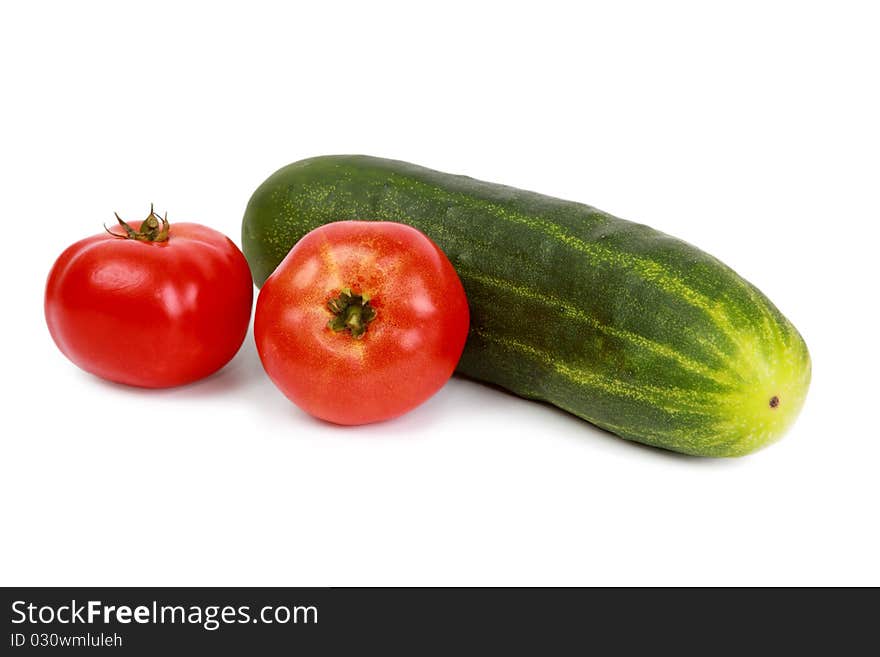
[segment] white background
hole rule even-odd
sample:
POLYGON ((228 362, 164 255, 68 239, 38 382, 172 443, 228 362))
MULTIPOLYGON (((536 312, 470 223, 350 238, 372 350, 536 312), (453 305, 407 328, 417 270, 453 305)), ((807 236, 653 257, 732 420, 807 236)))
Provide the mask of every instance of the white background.
POLYGON ((418 3, 243 3, 239 10, 220 3, 5 3, 0 11, 3 334, 0 583, 8 585, 317 585, 880 584, 877 308, 880 189, 880 23, 869 3, 610 3, 600 8, 543 1, 526 5, 445 2, 428 11, 418 3), (239 240, 240 220, 251 191, 278 166, 309 156, 347 151, 390 157, 581 201, 677 235, 720 257, 767 293, 803 333, 813 355, 813 386, 800 419, 782 442, 744 459, 722 461, 687 458, 627 443, 565 414, 456 377, 426 405, 397 421, 352 430, 319 424, 291 405, 263 374, 251 338, 221 373, 184 389, 150 392, 107 384, 80 371, 62 357, 47 334, 42 314, 43 285, 53 260, 69 243, 100 230, 113 214, 140 219, 152 201, 173 220, 204 222, 239 240))

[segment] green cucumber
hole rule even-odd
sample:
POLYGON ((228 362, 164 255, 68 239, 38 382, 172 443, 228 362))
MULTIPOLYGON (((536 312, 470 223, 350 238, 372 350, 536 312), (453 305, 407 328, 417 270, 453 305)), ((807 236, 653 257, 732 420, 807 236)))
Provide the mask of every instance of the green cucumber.
POLYGON ((431 170, 403 162, 355 155, 308 158, 278 170, 257 189, 247 205, 242 228, 243 248, 257 286, 261 285, 299 239, 319 225, 342 220, 378 220, 408 223, 430 236, 448 255, 465 287, 471 310, 471 331, 457 372, 497 385, 522 397, 549 402, 623 438, 689 454, 708 456, 740 456, 776 441, 797 417, 809 387, 811 365, 807 347, 796 329, 759 290, 713 257, 684 242, 643 225, 616 218, 590 206, 431 170))

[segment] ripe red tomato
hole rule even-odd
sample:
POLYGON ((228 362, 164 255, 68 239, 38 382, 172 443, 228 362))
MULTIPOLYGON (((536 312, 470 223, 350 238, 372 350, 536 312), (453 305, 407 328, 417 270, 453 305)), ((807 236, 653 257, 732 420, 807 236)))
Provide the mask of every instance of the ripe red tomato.
POLYGON ((176 223, 172 226, 152 212, 145 221, 128 224, 119 219, 120 228, 76 242, 62 253, 49 274, 45 297, 45 316, 51 335, 62 352, 79 367, 106 380, 149 388, 169 387, 193 382, 218 370, 236 354, 247 332, 253 297, 253 287, 247 262, 237 247, 224 234, 195 223, 176 223))
POLYGON ((469 312, 463 287, 447 257, 426 235, 407 225, 385 222, 342 221, 321 226, 300 239, 261 289, 257 303, 254 331, 258 352, 268 375, 288 398, 312 415, 337 424, 354 425, 385 420, 405 413, 432 396, 451 376, 463 350, 469 326, 469 312))

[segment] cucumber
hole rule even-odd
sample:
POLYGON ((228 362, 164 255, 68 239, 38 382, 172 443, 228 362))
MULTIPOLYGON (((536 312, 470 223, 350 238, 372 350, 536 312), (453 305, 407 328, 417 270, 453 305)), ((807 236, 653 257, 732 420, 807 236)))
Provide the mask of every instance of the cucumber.
POLYGON ((620 219, 589 206, 396 161, 357 155, 315 157, 286 166, 269 177, 252 195, 243 218, 242 244, 256 284, 260 286, 300 238, 319 225, 339 220, 378 220, 408 223, 430 236, 447 254, 465 286, 472 314, 469 338, 457 371, 467 377, 495 384, 523 397, 548 402, 623 438, 688 454, 720 457, 745 455, 778 439, 794 421, 805 399, 811 375, 810 353, 796 329, 759 290, 713 257, 684 242, 646 226, 620 219))

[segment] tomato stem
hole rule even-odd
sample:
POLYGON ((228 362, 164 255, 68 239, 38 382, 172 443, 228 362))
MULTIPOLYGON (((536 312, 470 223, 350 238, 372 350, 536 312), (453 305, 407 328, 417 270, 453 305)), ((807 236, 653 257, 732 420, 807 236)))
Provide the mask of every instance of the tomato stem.
POLYGON ((376 311, 370 304, 370 297, 366 294, 354 294, 350 288, 343 288, 338 295, 330 300, 326 305, 333 315, 327 326, 335 332, 342 332, 347 330, 354 339, 361 339, 367 331, 368 325, 376 318, 376 311))
POLYGON ((169 233, 170 225, 167 218, 167 211, 164 217, 159 217, 154 211, 153 205, 151 203, 150 213, 146 219, 142 222, 139 230, 135 230, 126 222, 119 217, 118 213, 114 213, 118 223, 126 231, 124 235, 115 233, 105 226, 104 227, 109 234, 120 239, 133 239, 138 241, 153 242, 161 242, 169 240, 169 233))

